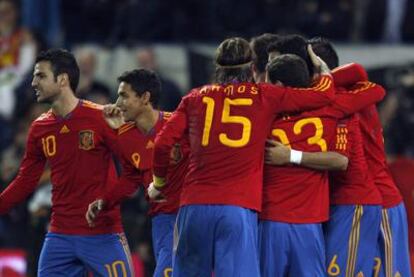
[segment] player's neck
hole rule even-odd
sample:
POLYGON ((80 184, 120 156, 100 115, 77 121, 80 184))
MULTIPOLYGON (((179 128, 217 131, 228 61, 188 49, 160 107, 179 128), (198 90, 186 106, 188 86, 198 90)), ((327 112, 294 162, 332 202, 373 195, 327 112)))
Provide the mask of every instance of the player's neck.
POLYGON ((149 109, 142 113, 136 118, 135 123, 135 124, 143 133, 147 133, 151 131, 154 127, 159 118, 159 111, 152 108, 149 108, 149 109))
POLYGON ((260 73, 259 75, 258 73, 255 79, 255 83, 264 83, 266 80, 266 75, 264 73, 260 73))
POLYGON ((75 109, 79 102, 79 99, 75 96, 73 92, 69 91, 66 92, 61 94, 52 104, 52 110, 54 114, 59 116, 64 117, 75 109))

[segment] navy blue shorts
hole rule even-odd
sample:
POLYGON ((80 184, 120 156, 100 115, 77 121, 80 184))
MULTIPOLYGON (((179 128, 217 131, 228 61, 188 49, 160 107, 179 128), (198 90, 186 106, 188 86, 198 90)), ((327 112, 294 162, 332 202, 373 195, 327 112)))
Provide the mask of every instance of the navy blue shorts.
POLYGON ((402 203, 394 207, 382 210, 381 230, 378 242, 377 253, 377 258, 376 256, 373 277, 384 276, 393 276, 391 277, 400 276, 411 276, 410 261, 408 238, 408 232, 407 217, 405 207, 403 203, 402 203))
POLYGON ((83 236, 79 235, 64 235, 49 232, 46 236, 40 256, 38 272, 38 276, 42 277, 59 276, 87 276, 86 273, 90 272, 95 276, 103 276, 114 277, 112 276, 126 277, 133 276, 133 272, 130 261, 130 254, 126 239, 124 234, 112 234, 83 236))
POLYGON ((261 221, 259 225, 259 240, 260 262, 261 277, 288 276, 325 276, 325 245, 322 228, 321 224, 294 224, 271 221, 261 221))
POLYGON ((168 277, 172 276, 172 266, 173 244, 173 233, 177 215, 175 214, 160 214, 152 217, 152 234, 154 254, 156 261, 156 267, 154 271, 154 277, 168 277))
POLYGON ((259 269, 257 242, 257 228, 258 224, 257 213, 251 210, 240 207, 227 205, 190 205, 180 208, 177 219, 174 241, 173 272, 173 277, 211 277, 214 271, 214 276, 227 276, 250 277, 260 276, 259 269))
POLYGON ((328 276, 371 276, 375 258, 377 241, 380 230, 381 212, 381 206, 373 205, 336 205, 330 207, 330 219, 324 227, 326 246, 327 270, 328 276))

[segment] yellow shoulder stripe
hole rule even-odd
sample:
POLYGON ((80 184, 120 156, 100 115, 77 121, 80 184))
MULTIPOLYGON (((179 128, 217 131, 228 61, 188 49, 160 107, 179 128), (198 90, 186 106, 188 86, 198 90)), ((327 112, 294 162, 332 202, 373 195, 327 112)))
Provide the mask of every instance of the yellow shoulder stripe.
POLYGON ((328 77, 323 76, 315 86, 308 88, 293 88, 296 90, 305 91, 312 90, 316 91, 320 91, 322 92, 327 90, 330 85, 332 85, 332 82, 330 78, 328 77))
POLYGON ((94 109, 102 110, 103 108, 103 106, 93 102, 87 100, 83 100, 82 102, 82 106, 94 109))
POLYGON ((359 82, 359 84, 363 84, 363 86, 359 88, 354 90, 350 90, 349 93, 357 94, 358 93, 363 92, 371 88, 375 87, 375 84, 371 82, 367 81, 363 81, 365 82, 359 82))
POLYGON ((119 128, 118 131, 118 135, 120 135, 124 133, 133 128, 134 128, 135 125, 134 122, 129 122, 127 123, 126 123, 119 128))

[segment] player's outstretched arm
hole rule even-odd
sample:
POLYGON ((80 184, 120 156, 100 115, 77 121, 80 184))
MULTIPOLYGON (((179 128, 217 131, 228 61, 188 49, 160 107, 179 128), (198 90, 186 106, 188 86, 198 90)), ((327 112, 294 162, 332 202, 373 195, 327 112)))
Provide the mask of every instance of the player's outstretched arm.
POLYGON ((106 209, 110 209, 121 202, 134 194, 142 183, 141 173, 140 175, 135 172, 131 174, 126 173, 131 171, 126 167, 122 165, 122 174, 115 184, 110 187, 104 194, 94 201, 89 204, 85 217, 90 227, 95 227, 94 222, 98 216, 101 210, 106 209), (126 176, 131 175, 132 177, 126 176))
POLYGON ((85 217, 90 227, 94 227, 94 222, 98 216, 101 210, 106 209, 110 209, 121 202, 134 194, 142 183, 143 183, 142 174, 137 171, 126 159, 120 159, 122 170, 121 176, 120 176, 115 184, 114 184, 101 195, 97 197, 97 199, 89 204, 85 217))
POLYGON ((366 71, 363 66, 357 63, 350 63, 338 67, 332 70, 331 73, 333 77, 334 81, 336 87, 339 87, 348 88, 354 85, 358 82, 361 82, 368 81, 368 75, 366 71))
POLYGON ((265 156, 265 163, 278 166, 290 164, 296 164, 313 169, 320 170, 346 170, 348 165, 348 158, 345 156, 338 153, 332 151, 326 152, 305 152, 293 150, 279 142, 272 140, 268 140, 267 142, 270 146, 266 147, 265 156))
POLYGON ((109 104, 104 106, 103 111, 104 118, 107 124, 113 129, 117 129, 121 127, 125 122, 122 116, 121 109, 114 104, 109 104))
POLYGON ((46 160, 44 154, 35 139, 33 133, 33 127, 31 127, 26 145, 26 151, 18 173, 16 177, 12 182, 0 195, 0 214, 6 213, 16 205, 20 203, 30 195, 36 188, 45 166, 46 160))
POLYGON ((124 200, 132 196, 139 188, 143 183, 143 175, 145 171, 138 170, 132 165, 130 161, 125 158, 120 156, 119 160, 121 164, 121 175, 118 179, 115 184, 109 187, 104 194, 99 197, 98 198, 103 200, 103 208, 110 209, 124 200))
MULTIPOLYGON (((161 190, 166 184, 166 178, 170 161, 171 150, 176 143, 178 143, 185 133, 187 129, 186 100, 188 98, 184 97, 179 106, 168 121, 157 135, 155 142, 153 157, 153 170, 154 178, 153 187, 157 190, 161 190)), ((147 192, 150 194, 150 191, 147 192)))
POLYGON ((383 87, 377 84, 367 81, 357 83, 351 88, 347 90, 339 90, 334 101, 332 105, 333 108, 343 113, 341 117, 344 117, 357 112, 369 106, 377 103, 383 99, 385 95, 385 91, 383 87))

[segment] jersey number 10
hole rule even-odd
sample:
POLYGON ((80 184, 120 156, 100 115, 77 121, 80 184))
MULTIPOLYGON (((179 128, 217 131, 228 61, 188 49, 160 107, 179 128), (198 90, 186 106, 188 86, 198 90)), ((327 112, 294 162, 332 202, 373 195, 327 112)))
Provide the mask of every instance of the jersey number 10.
POLYGON ((55 155, 56 153, 56 138, 54 135, 50 135, 46 137, 41 139, 42 143, 43 151, 45 156, 47 157, 51 157, 55 155))

